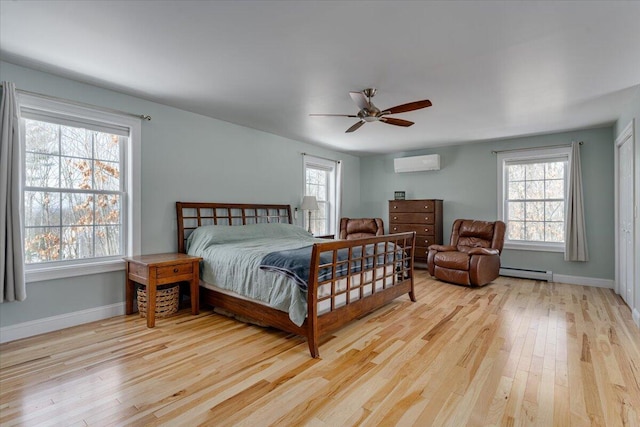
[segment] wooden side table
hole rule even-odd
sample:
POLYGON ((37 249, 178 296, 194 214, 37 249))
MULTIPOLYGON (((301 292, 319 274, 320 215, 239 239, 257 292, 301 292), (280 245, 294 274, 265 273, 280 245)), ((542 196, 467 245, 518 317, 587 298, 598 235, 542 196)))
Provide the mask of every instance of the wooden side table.
POLYGON ((133 299, 135 288, 135 283, 145 284, 147 291, 147 327, 151 328, 155 327, 155 315, 157 286, 167 284, 185 281, 190 282, 190 294, 192 314, 195 315, 199 313, 199 263, 202 258, 179 253, 168 253, 164 254, 143 255, 123 258, 126 262, 126 314, 133 314, 133 299))

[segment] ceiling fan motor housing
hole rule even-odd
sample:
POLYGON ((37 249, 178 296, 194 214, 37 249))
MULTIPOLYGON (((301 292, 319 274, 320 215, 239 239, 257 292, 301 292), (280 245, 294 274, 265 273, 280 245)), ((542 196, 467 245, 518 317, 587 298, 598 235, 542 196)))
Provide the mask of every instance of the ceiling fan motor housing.
POLYGON ((370 108, 360 110, 358 114, 358 117, 367 122, 369 122, 378 121, 381 115, 381 111, 371 103, 370 104, 370 108))

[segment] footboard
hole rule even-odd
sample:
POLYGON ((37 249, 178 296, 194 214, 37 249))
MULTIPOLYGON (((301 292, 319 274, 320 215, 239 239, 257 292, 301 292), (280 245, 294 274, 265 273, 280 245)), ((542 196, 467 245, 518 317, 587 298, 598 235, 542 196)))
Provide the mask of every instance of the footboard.
POLYGON ((413 271, 413 253, 415 249, 415 233, 411 232, 352 240, 340 240, 323 243, 314 244, 312 254, 308 287, 308 313, 307 320, 309 349, 312 355, 318 355, 318 337, 340 327, 353 319, 361 317, 403 294, 408 293, 411 300, 415 302, 413 271))

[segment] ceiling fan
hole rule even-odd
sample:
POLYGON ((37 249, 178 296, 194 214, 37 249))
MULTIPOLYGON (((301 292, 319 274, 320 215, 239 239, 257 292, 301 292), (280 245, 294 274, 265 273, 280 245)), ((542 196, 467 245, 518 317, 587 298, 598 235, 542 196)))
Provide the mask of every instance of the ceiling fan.
POLYGON ((414 122, 397 118, 387 117, 389 115, 412 111, 432 106, 432 103, 428 100, 422 100, 400 105, 383 110, 378 109, 371 101, 376 92, 376 88, 368 88, 360 92, 350 92, 350 96, 360 109, 356 115, 336 114, 310 114, 310 116, 333 116, 359 118, 360 120, 348 129, 347 128, 346 133, 353 132, 361 127, 364 123, 378 121, 388 124, 397 126, 408 127, 414 124, 414 122))

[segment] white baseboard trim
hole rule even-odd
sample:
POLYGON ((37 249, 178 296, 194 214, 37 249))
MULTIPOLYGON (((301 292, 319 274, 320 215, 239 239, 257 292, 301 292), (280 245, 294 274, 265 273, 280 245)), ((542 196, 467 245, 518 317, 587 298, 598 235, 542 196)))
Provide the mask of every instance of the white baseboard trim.
MULTIPOLYGON (((101 320, 120 315, 125 314, 125 302, 113 304, 79 311, 21 323, 0 328, 0 343, 12 341, 87 323, 94 321, 101 320)), ((553 282, 599 287, 614 289, 614 280, 603 279, 557 274, 553 274, 553 282)), ((633 309, 632 316, 635 324, 640 328, 640 311, 633 309)))
POLYGON ((608 279, 603 279, 586 277, 567 275, 553 273, 553 282, 572 284, 605 288, 614 289, 614 280, 608 279))
POLYGON ((640 327, 640 311, 636 308, 635 307, 632 311, 632 317, 634 322, 639 329, 640 327))
POLYGON ((3 343, 33 336, 66 328, 94 321, 101 320, 120 315, 125 314, 125 302, 113 304, 79 311, 25 322, 0 328, 0 343, 3 343))

